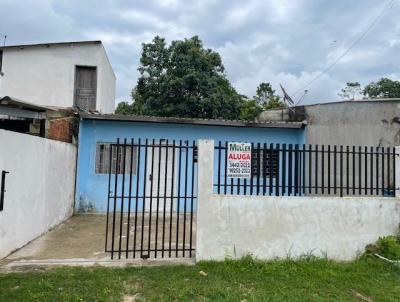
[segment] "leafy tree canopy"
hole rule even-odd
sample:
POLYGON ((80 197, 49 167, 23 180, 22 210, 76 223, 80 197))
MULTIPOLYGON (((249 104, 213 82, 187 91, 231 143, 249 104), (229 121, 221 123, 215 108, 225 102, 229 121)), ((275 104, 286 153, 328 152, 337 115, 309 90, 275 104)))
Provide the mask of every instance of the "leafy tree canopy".
POLYGON ((363 91, 363 94, 368 97, 373 98, 399 98, 400 96, 400 82, 398 81, 392 80, 388 78, 383 78, 376 82, 372 82, 365 87, 363 91))
POLYGON ((186 117, 238 119, 244 101, 231 85, 224 74, 224 68, 220 55, 210 49, 205 49, 197 35, 189 39, 174 41, 168 47, 164 39, 156 36, 151 43, 144 43, 139 69, 140 75, 137 85, 132 92, 133 104, 121 103, 117 109, 116 113, 186 117))

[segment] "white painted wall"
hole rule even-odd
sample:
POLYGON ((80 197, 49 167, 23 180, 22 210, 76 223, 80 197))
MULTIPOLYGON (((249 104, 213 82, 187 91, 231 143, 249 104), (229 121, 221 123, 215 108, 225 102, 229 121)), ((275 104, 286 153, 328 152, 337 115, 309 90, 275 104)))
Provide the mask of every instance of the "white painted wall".
POLYGON ((75 172, 76 147, 70 144, 14 132, 0 130, 0 170, 6 170, 10 172, 6 177, 6 188, 4 209, 0 214, 0 259, 34 239, 71 216, 73 212, 75 172))
POLYGON ((52 45, 48 47, 40 46, 21 48, 5 48, 3 51, 3 65, 2 70, 4 75, 0 77, 0 97, 5 96, 13 97, 28 102, 39 105, 65 107, 72 107, 74 100, 75 66, 79 65, 86 66, 97 66, 97 102, 96 109, 103 113, 110 113, 114 112, 115 106, 115 75, 109 62, 103 45, 99 43, 91 43, 88 44, 52 45))
POLYGON ((400 199, 396 198, 372 197, 278 197, 223 195, 212 194, 213 172, 213 141, 199 141, 198 186, 197 235, 196 260, 222 260, 227 257, 238 258, 250 254, 262 259, 284 258, 288 256, 295 258, 310 253, 319 256, 327 256, 332 259, 341 260, 351 260, 364 251, 366 245, 374 242, 381 236, 397 234, 400 221, 400 199))

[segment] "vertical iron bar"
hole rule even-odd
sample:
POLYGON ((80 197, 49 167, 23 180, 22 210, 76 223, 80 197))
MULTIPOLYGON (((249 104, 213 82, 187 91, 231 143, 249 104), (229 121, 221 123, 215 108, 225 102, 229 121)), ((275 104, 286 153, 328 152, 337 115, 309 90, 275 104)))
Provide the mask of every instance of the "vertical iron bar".
POLYGON ((220 184, 221 178, 221 149, 222 149, 221 145, 221 141, 219 141, 218 148, 218 167, 217 184, 217 193, 220 194, 220 188, 221 182, 220 184))
POLYGON ((358 184, 359 187, 358 190, 359 195, 361 195, 362 185, 362 163, 361 156, 362 150, 361 146, 359 146, 358 155, 358 179, 359 177, 358 184))
POLYGON ((375 171, 376 175, 376 195, 379 195, 379 147, 376 147, 375 155, 376 159, 376 173, 375 171))
POLYGON ((115 230, 116 208, 117 201, 118 181, 118 177, 119 157, 119 137, 117 140, 117 144, 116 148, 117 150, 116 163, 114 181, 115 179, 114 190, 114 196, 113 215, 112 235, 111 260, 112 258, 113 260, 114 252, 115 230))
POLYGON ((167 138, 166 142, 165 159, 165 165, 164 169, 165 169, 164 189, 164 193, 163 212, 163 218, 162 237, 162 258, 164 258, 165 244, 165 226, 166 214, 167 196, 168 176, 168 160, 169 146, 169 142, 167 138))
POLYGON ((318 160, 319 146, 317 145, 315 145, 315 194, 318 194, 318 187, 319 189, 318 184, 318 160))
POLYGON ((130 226, 130 217, 131 211, 132 191, 132 176, 133 162, 134 158, 133 156, 134 144, 134 140, 132 137, 130 147, 130 158, 129 177, 129 187, 128 206, 128 220, 127 224, 126 247, 126 258, 129 258, 129 246, 130 226))
POLYGON ((382 196, 384 196, 385 192, 385 154, 384 147, 382 147, 382 171, 381 182, 382 192, 382 196))
MULTIPOLYGON (((279 192, 280 186, 279 182, 280 178, 280 170, 281 172, 280 163, 280 144, 276 144, 276 149, 275 149, 277 153, 277 172, 275 180, 275 196, 279 196, 280 194, 279 192)), ((272 144, 271 145, 272 147, 272 144)))
POLYGON ((365 168, 364 175, 365 173, 364 181, 365 189, 364 187, 365 193, 366 196, 368 193, 368 155, 368 151, 367 146, 365 146, 364 151, 364 164, 365 168))
POLYGON ((183 233, 183 257, 185 257, 186 239, 186 220, 187 196, 187 192, 188 180, 187 182, 188 174, 188 167, 189 169, 188 162, 189 147, 189 143, 187 140, 186 144, 186 148, 185 167, 185 175, 184 194, 184 214, 183 233))
POLYGON ((155 139, 152 140, 151 155, 151 179, 149 179, 150 183, 150 199, 149 216, 149 220, 148 227, 149 225, 148 232, 148 254, 150 257, 151 253, 151 235, 152 217, 153 197, 153 189, 154 169, 154 153, 155 139))
POLYGON ((396 156, 397 156, 396 152, 396 148, 394 146, 393 148, 393 164, 392 162, 393 169, 392 174, 393 172, 393 196, 396 196, 396 190, 397 188, 400 184, 397 184, 396 181, 396 156))
POLYGON ((136 249, 137 229, 137 216, 138 212, 139 196, 140 172, 140 166, 141 160, 140 162, 141 148, 141 140, 139 137, 138 143, 138 147, 137 145, 138 151, 137 163, 136 182, 135 202, 135 210, 134 229, 134 235, 133 254, 133 258, 136 258, 136 249))
POLYGON ((308 164, 309 167, 308 171, 309 181, 308 186, 309 190, 309 194, 312 194, 312 146, 311 144, 309 145, 308 156, 309 157, 308 164))
POLYGON ((292 157, 293 153, 292 151, 293 145, 291 144, 289 144, 288 159, 288 193, 289 197, 292 193, 293 177, 293 171, 292 157))
POLYGON ((321 189, 322 194, 324 195, 325 185, 325 145, 322 145, 321 156, 321 172, 322 176, 321 189))
POLYGON ((169 232, 169 250, 168 248, 169 253, 169 257, 171 257, 172 247, 172 228, 173 212, 174 194, 174 190, 175 170, 175 148, 176 150, 175 140, 173 140, 173 144, 172 149, 173 152, 172 157, 172 174, 171 187, 170 206, 170 213, 169 232))
POLYGON ((299 163, 298 144, 296 144, 295 147, 295 166, 294 175, 295 179, 294 180, 295 182, 294 187, 295 185, 294 195, 296 196, 298 194, 299 178, 299 168, 298 170, 299 163))
POLYGON ((334 195, 338 194, 337 193, 337 145, 334 145, 334 173, 333 171, 334 177, 334 195))
POLYGON ((344 146, 340 145, 340 197, 343 197, 343 147, 344 146))
POLYGON ((267 146, 265 142, 263 145, 263 165, 262 169, 263 175, 263 195, 266 195, 266 181, 267 173, 266 175, 267 167, 271 167, 270 164, 272 162, 268 163, 267 160, 267 146))
POLYGON ((349 147, 347 144, 346 149, 346 194, 349 195, 349 174, 350 176, 349 169, 349 147))
POLYGON ((146 206, 146 194, 147 174, 147 167, 148 147, 148 139, 146 139, 145 142, 145 156, 144 160, 143 189, 142 209, 141 226, 141 245, 140 254, 143 258, 144 231, 145 208, 146 206))
POLYGON ((328 152, 327 150, 328 158, 328 195, 330 195, 331 191, 331 145, 328 145, 328 152))
MULTIPOLYGON (((228 143, 229 142, 225 141, 225 149, 224 156, 225 154, 224 159, 225 159, 224 164, 224 193, 226 196, 227 192, 227 157, 228 143)), ((194 144, 193 147, 194 149, 194 144)))
POLYGON ((372 146, 370 148, 370 195, 373 195, 374 184, 373 179, 374 174, 373 171, 373 160, 374 150, 372 146))
POLYGON ((387 173, 387 180, 386 184, 387 188, 387 193, 389 194, 391 193, 390 186, 390 174, 391 176, 390 171, 390 147, 387 147, 387 169, 386 167, 387 173))
POLYGON ((303 184, 302 193, 305 194, 306 192, 306 146, 307 145, 303 144, 302 153, 303 160, 301 161, 303 162, 302 171, 303 184))
MULTIPOLYGON (((274 170, 273 151, 274 146, 271 142, 269 149, 269 195, 272 195, 273 187, 273 180, 274 170)), ((277 151, 277 160, 276 164, 278 165, 279 151, 277 151)), ((277 170, 279 170, 279 166, 277 166, 277 170)))
POLYGON ((256 184, 257 186, 257 190, 256 188, 257 195, 259 195, 260 189, 260 182, 261 158, 260 143, 257 143, 257 180, 256 184))
POLYGON ((157 182, 157 194, 156 201, 157 199, 156 206, 156 222, 155 241, 155 258, 157 258, 158 246, 158 228, 159 214, 160 194, 160 188, 161 164, 161 160, 162 152, 161 154, 162 148, 162 142, 163 141, 159 140, 158 153, 158 166, 157 177, 158 175, 157 182))
POLYGON ((355 182, 356 184, 355 179, 356 179, 355 174, 355 156, 356 150, 355 152, 355 147, 353 144, 352 151, 352 179, 353 177, 352 182, 352 194, 355 195, 355 191, 356 187, 355 182))
POLYGON ((182 140, 180 140, 179 147, 179 153, 178 172, 178 178, 177 205, 176 224, 176 235, 175 252, 175 256, 178 257, 179 239, 179 225, 180 205, 181 191, 180 193, 181 185, 181 178, 182 158, 182 140))
POLYGON ((282 195, 285 195, 286 191, 286 144, 283 144, 282 147, 282 195))
POLYGON ((125 184, 125 176, 126 156, 126 152, 127 140, 125 137, 123 147, 123 156, 122 165, 123 163, 122 172, 122 189, 121 196, 120 201, 121 199, 120 216, 120 221, 119 240, 119 244, 118 257, 120 260, 121 256, 122 242, 123 222, 124 204, 125 184))

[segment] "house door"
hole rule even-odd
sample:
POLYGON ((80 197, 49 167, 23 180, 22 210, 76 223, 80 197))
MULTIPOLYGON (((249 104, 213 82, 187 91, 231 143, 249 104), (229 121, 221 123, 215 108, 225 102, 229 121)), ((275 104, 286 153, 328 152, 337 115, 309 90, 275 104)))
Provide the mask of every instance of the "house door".
POLYGON ((174 151, 171 144, 168 148, 165 140, 160 140, 157 144, 148 150, 147 167, 146 177, 147 177, 148 184, 146 188, 146 196, 151 198, 146 199, 145 210, 146 212, 159 210, 163 212, 164 208, 168 213, 171 208, 171 202, 173 205, 174 200, 170 198, 174 183, 176 188, 176 181, 174 177, 176 173, 176 166, 173 170, 173 163, 176 163, 176 159, 173 161, 174 151))
POLYGON ((96 67, 81 66, 77 66, 75 73, 75 98, 74 102, 75 106, 85 110, 96 110, 96 100, 97 78, 97 72, 96 67))

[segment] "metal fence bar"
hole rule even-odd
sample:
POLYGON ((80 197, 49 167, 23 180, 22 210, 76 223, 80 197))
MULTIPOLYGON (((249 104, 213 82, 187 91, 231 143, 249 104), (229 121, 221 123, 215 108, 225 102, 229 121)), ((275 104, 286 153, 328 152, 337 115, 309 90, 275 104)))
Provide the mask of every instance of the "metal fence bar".
POLYGON ((140 256, 143 257, 144 239, 144 224, 145 216, 146 198, 146 194, 147 174, 147 169, 148 149, 148 139, 146 139, 145 144, 145 153, 144 164, 143 183, 143 194, 142 207, 141 226, 141 237, 140 252, 140 256))
POLYGON ((136 258, 136 244, 137 236, 138 208, 139 200, 138 195, 139 197, 139 192, 140 186, 139 188, 140 180, 140 166, 141 160, 140 162, 141 150, 140 143, 141 145, 141 140, 139 137, 138 144, 139 144, 138 151, 137 164, 136 181, 135 200, 135 207, 134 226, 134 237, 133 254, 133 258, 136 258))
POLYGON ((156 205, 156 222, 155 241, 155 258, 157 258, 157 254, 158 248, 157 250, 158 244, 158 230, 159 214, 160 194, 160 185, 161 167, 162 145, 160 140, 160 145, 158 148, 158 160, 157 179, 157 186, 156 205))
MULTIPOLYGON (((173 211, 173 203, 174 199, 172 198, 171 198, 170 205, 170 212, 169 231, 169 246, 168 253, 169 257, 171 257, 172 249, 172 231, 173 211)), ((173 141, 173 147, 172 166, 172 175, 173 175, 171 183, 171 197, 173 196, 174 196, 174 184, 175 176, 174 178, 175 172, 175 152, 176 143, 174 139, 173 141)))
POLYGON ((293 150, 292 151, 293 145, 291 144, 289 144, 288 155, 288 194, 289 196, 292 194, 293 176, 292 174, 293 170, 292 160, 293 150))
POLYGON ((163 217, 162 236, 162 249, 161 254, 162 252, 162 258, 164 258, 165 244, 165 232, 166 228, 165 227, 166 217, 167 197, 168 176, 168 166, 169 146, 169 142, 170 141, 166 140, 165 160, 164 175, 164 196, 163 201, 164 199, 163 206, 163 217))
POLYGON ((321 153, 321 178, 322 182, 321 187, 321 193, 324 194, 325 190, 325 145, 322 145, 321 148, 322 148, 321 153))
POLYGON ((179 145, 179 153, 178 172, 178 189, 177 194, 178 198, 177 201, 176 220, 176 241, 175 253, 176 257, 178 257, 179 239, 179 235, 180 207, 180 202, 181 194, 180 190, 181 186, 181 180, 182 152, 182 140, 180 140, 179 145))
POLYGON ((122 151, 123 156, 122 165, 122 188, 121 195, 122 197, 120 201, 121 201, 120 212, 120 219, 119 238, 119 242, 118 257, 120 260, 121 256, 122 245, 123 219, 124 206, 125 180, 125 176, 126 156, 126 148, 127 140, 125 137, 123 145, 123 153, 122 151))

